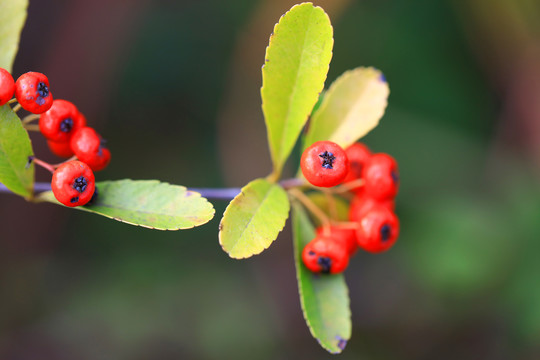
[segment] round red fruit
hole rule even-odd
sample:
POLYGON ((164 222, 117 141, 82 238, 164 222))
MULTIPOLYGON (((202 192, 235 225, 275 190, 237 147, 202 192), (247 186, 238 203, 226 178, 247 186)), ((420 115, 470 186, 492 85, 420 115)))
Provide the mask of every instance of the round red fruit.
POLYGON ((349 211, 349 220, 352 222, 359 222, 363 217, 366 213, 375 207, 379 206, 383 206, 391 211, 395 211, 395 202, 393 199, 381 200, 377 200, 371 197, 364 192, 362 192, 354 197, 350 204, 349 211))
MULTIPOLYGON (((346 176, 342 183, 346 183, 362 178, 362 170, 365 164, 370 157, 371 156, 371 152, 367 146, 361 143, 355 143, 345 149, 349 162, 349 170, 346 176)), ((361 187, 353 189, 353 192, 361 191, 361 187)))
POLYGON ((322 226, 316 229, 317 236, 328 236, 332 238, 336 242, 341 243, 343 247, 345 247, 349 255, 353 255, 358 248, 355 229, 348 228, 335 226, 331 226, 326 229, 322 226))
POLYGON ((58 167, 53 174, 51 184, 52 192, 57 200, 66 206, 72 207, 88 204, 94 193, 95 187, 95 180, 93 172, 88 165, 80 161, 70 161, 58 167))
POLYGON ((78 110, 76 106, 70 102, 62 99, 58 99, 53 101, 51 108, 40 116, 39 125, 41 133, 49 140, 56 142, 69 142, 73 134, 80 128, 86 126, 86 120, 78 110))
POLYGON ((377 253, 385 251, 391 248, 396 241, 399 235, 399 220, 395 214, 385 206, 380 205, 373 208, 365 214, 359 222, 359 227, 357 231, 357 240, 360 247, 369 252, 377 253))
POLYGON ((362 176, 365 181, 363 189, 368 195, 378 200, 385 200, 394 198, 397 195, 399 186, 399 173, 397 163, 394 158, 387 154, 383 153, 378 153, 370 157, 363 169, 362 176))
POLYGON ((300 163, 302 172, 305 178, 313 185, 321 187, 331 187, 340 184, 347 174, 349 167, 349 162, 345 151, 336 143, 329 141, 319 141, 314 143, 303 152, 300 163))
POLYGON ((18 78, 15 84, 15 96, 20 105, 26 110, 35 114, 41 114, 48 110, 52 106, 53 98, 49 88, 49 83, 48 79, 44 74, 36 72, 27 72, 18 78))
POLYGON ((71 148, 70 143, 71 142, 56 142, 48 140, 47 144, 52 153, 53 153, 59 157, 66 158, 73 157, 74 153, 71 148))
POLYGON ((313 272, 317 273, 334 274, 342 272, 347 268, 349 260, 349 255, 346 248, 343 243, 334 241, 332 237, 318 235, 303 248, 302 258, 306 267, 313 272))
POLYGON ((104 141, 98 133, 92 127, 82 127, 74 133, 70 141, 71 147, 78 159, 89 165, 93 171, 99 171, 104 169, 108 164, 110 162, 111 156, 109 149, 104 146, 104 141))
POLYGON ((11 74, 6 70, 0 67, 0 106, 5 104, 13 97, 15 90, 15 85, 14 80, 11 74))

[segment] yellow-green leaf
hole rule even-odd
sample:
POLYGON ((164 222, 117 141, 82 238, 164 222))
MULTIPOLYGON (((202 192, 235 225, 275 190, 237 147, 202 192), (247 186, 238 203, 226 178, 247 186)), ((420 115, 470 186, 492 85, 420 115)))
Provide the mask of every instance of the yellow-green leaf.
POLYGON ((19 118, 11 109, 8 104, 0 107, 0 183, 3 183, 8 189, 17 194, 29 198, 32 196, 34 179, 34 164, 28 164, 29 157, 34 155, 28 133, 23 127, 19 118))
POLYGON ((311 118, 309 129, 304 142, 304 149, 316 141, 327 140, 335 142, 344 148, 352 144, 365 135, 376 126, 383 115, 387 105, 387 100, 389 93, 389 87, 384 77, 380 71, 373 68, 356 68, 343 74, 334 82, 326 93, 321 105, 311 118))
POLYGON ((292 8, 283 16, 275 27, 266 50, 265 63, 262 70, 263 84, 261 89, 262 107, 265 119, 271 156, 273 161, 275 178, 280 175, 283 165, 290 154, 323 88, 332 55, 333 39, 333 30, 328 16, 322 8, 314 6, 310 3, 303 3, 292 8))
POLYGON ((289 201, 285 190, 280 186, 263 179, 256 179, 245 186, 241 191, 230 203, 224 213, 220 225, 219 240, 222 247, 232 258, 246 258, 260 253, 270 246, 284 226, 290 209, 289 201))
MULTIPOLYGON (((117 181, 107 181, 95 183, 99 194, 92 205, 74 208, 80 210, 95 213, 119 221, 148 228, 162 230, 172 230, 187 229, 204 224, 213 218, 215 210, 212 205, 198 193, 189 190, 182 186, 168 184, 155 180, 135 180, 125 179, 117 181)), ((55 198, 52 192, 48 191, 40 194, 38 200, 60 204, 55 198)))
POLYGON ((320 345, 329 352, 335 354, 342 352, 350 338, 352 329, 351 320, 350 304, 347 285, 342 274, 331 275, 327 274, 314 274, 305 267, 301 259, 301 255, 305 245, 315 237, 314 228, 304 210, 299 204, 293 203, 293 215, 292 219, 294 240, 296 270, 302 310, 307 324, 313 337, 317 339, 320 345))
POLYGON ((26 11, 28 4, 28 0, 4 0, 0 2, 0 67, 5 69, 11 72, 13 62, 18 49, 20 34, 26 18, 26 11))

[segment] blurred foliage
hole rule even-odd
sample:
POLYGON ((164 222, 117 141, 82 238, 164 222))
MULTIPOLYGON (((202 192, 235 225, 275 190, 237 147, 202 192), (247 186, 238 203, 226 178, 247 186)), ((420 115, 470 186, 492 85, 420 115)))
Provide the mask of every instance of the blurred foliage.
MULTIPOLYGON (((499 58, 474 42, 481 19, 491 19, 491 6, 477 7, 477 17, 463 16, 455 2, 419 0, 411 1, 351 1, 341 15, 333 19, 335 43, 328 84, 347 69, 371 65, 383 71, 391 87, 388 109, 379 126, 364 139, 373 150, 391 153, 400 163, 402 187, 396 203, 403 233, 392 252, 380 255, 358 254, 345 275, 351 293, 352 337, 341 359, 536 359, 540 357, 540 289, 537 285, 540 247, 540 190, 537 164, 500 140, 506 130, 501 113, 511 126, 517 116, 504 107, 505 87, 493 79, 499 58)), ((0 260, 0 358, 13 359, 36 358, 79 359, 111 358, 118 359, 329 358, 311 337, 302 319, 295 280, 290 229, 286 229, 263 255, 240 262, 228 258, 218 245, 216 220, 202 228, 179 233, 151 231, 45 205, 30 206, 3 194, 0 198, 2 225, 0 260)), ((125 178, 156 179, 188 186, 220 186, 224 183, 220 161, 216 121, 231 78, 241 74, 228 74, 236 42, 250 35, 242 32, 263 1, 170 1, 142 2, 146 7, 131 29, 130 42, 119 66, 102 83, 109 96, 103 112, 101 133, 107 134, 114 160, 99 180, 125 178)), ((45 58, 68 69, 76 66, 65 53, 49 53, 43 42, 78 26, 76 19, 66 15, 91 5, 81 1, 54 3, 32 2, 15 69, 17 75, 45 58)), ((527 24, 538 24, 539 14, 529 0, 519 0, 517 10, 527 14, 527 24)), ((503 26, 486 35, 493 45, 510 36, 503 26)), ((245 158, 229 160, 247 166, 262 160, 250 158, 248 148, 245 158)), ((253 57, 261 67, 265 54, 254 48, 253 57)), ((275 2, 281 14, 292 5, 275 2)), ((496 14, 511 23, 510 13, 502 11, 496 14)), ((517 143, 530 132, 513 133, 517 143)), ((222 214, 225 205, 216 202, 216 214, 222 214)), ((96 72, 91 61, 81 71, 96 72)), ((235 136, 253 136, 236 129, 235 136)), ((531 45, 539 43, 531 34, 531 45)))

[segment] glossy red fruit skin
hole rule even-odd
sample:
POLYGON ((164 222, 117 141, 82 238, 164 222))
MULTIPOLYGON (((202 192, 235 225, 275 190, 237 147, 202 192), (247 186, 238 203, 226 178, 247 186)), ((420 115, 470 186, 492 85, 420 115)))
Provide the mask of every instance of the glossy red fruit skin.
POLYGON ((343 227, 331 226, 325 231, 324 227, 321 226, 316 229, 316 236, 329 236, 335 241, 341 243, 343 247, 345 247, 349 256, 353 255, 358 249, 358 247, 355 229, 347 228, 343 227))
POLYGON ((377 200, 369 196, 366 192, 362 192, 357 194, 350 203, 349 210, 349 220, 352 222, 359 222, 362 218, 367 212, 375 207, 379 206, 383 206, 393 212, 395 209, 395 202, 393 199, 381 200, 377 200))
POLYGON ((91 127, 84 127, 77 130, 73 135, 70 141, 71 147, 78 159, 88 164, 93 171, 99 171, 104 169, 109 164, 111 157, 111 152, 103 144, 101 136, 91 127))
MULTIPOLYGON (((371 156, 372 154, 368 147, 362 143, 354 143, 345 149, 349 162, 349 170, 346 176, 342 183, 346 183, 362 178, 362 170, 365 164, 371 156)), ((359 192, 363 188, 359 187, 352 190, 354 192, 359 192)))
POLYGON ((387 154, 383 153, 378 153, 373 155, 372 155, 365 165, 362 172, 362 177, 365 181, 362 192, 363 190, 371 197, 378 200, 386 200, 394 198, 397 195, 399 187, 399 173, 397 163, 394 158, 387 154))
POLYGON ((57 99, 53 101, 51 108, 40 116, 39 123, 40 131, 46 139, 56 142, 69 142, 73 134, 79 129, 86 126, 86 118, 80 113, 75 105, 68 101, 60 99, 57 99))
POLYGON ((50 91, 48 78, 44 74, 36 72, 27 72, 18 78, 15 84, 15 96, 20 105, 26 110, 35 114, 40 114, 49 110, 53 102, 53 97, 50 91))
POLYGON ((15 83, 13 78, 11 74, 6 70, 0 67, 0 106, 6 104, 11 98, 12 100, 15 90, 15 83))
POLYGON ((309 270, 315 273, 334 274, 341 273, 347 268, 349 261, 349 256, 346 248, 342 243, 334 241, 332 237, 318 235, 304 247, 302 254, 302 258, 305 265, 309 270))
POLYGON ((389 250, 394 245, 399 235, 399 220, 395 214, 385 206, 379 205, 368 211, 359 221, 359 227, 357 231, 357 237, 358 245, 367 252, 378 253, 389 250))
POLYGON ((349 162, 345 151, 336 143, 329 141, 319 141, 314 143, 303 152, 300 163, 302 172, 307 181, 316 186, 323 187, 331 187, 340 184, 347 174, 349 167, 349 162))
POLYGON ((68 142, 56 142, 48 140, 47 144, 52 153, 59 157, 66 158, 73 157, 74 153, 71 148, 69 140, 68 142))
POLYGON ((90 201, 95 189, 95 180, 93 172, 88 165, 82 162, 74 160, 63 164, 57 168, 53 174, 51 184, 52 191, 56 199, 65 206, 74 207, 84 205, 90 201))

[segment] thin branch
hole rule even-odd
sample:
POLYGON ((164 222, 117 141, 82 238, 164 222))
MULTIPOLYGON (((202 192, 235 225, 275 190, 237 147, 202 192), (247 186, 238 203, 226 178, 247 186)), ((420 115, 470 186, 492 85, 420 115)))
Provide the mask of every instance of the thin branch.
POLYGON ((38 119, 40 119, 40 115, 35 114, 31 114, 26 116, 22 119, 22 124, 24 125, 29 124, 29 123, 38 119))
MULTIPOLYGON (((200 193, 204 197, 208 199, 219 200, 231 200, 237 196, 241 192, 241 188, 237 187, 230 188, 188 188, 188 190, 200 193)), ((295 178, 283 180, 279 184, 285 189, 290 189, 295 187, 304 186, 305 182, 303 180, 295 178)), ((34 185, 34 191, 39 192, 50 191, 51 189, 50 183, 42 182, 35 182, 34 185)), ((0 182, 0 193, 11 193, 11 191, 0 182)), ((56 167, 58 165, 51 165, 56 167)))
POLYGON ((288 190, 289 194, 300 202, 310 212, 316 217, 323 226, 325 232, 329 228, 331 223, 328 217, 316 204, 311 201, 312 200, 300 190, 296 188, 292 188, 288 190))
MULTIPOLYGON (((241 188, 190 188, 187 190, 198 192, 204 197, 209 199, 222 200, 229 200, 233 199, 236 195, 240 193, 241 188)), ((50 191, 51 187, 50 183, 44 182, 35 182, 34 185, 34 192, 41 192, 50 191)), ((12 193, 4 184, 0 183, 0 193, 12 193)))

